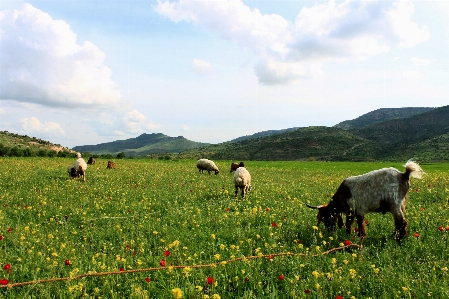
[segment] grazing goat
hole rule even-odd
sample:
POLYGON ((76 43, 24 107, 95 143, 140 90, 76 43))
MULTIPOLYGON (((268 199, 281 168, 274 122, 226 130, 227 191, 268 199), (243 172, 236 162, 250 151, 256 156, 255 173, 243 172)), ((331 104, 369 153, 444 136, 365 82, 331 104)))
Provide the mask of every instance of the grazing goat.
POLYGON ((213 161, 206 159, 199 159, 197 162, 197 167, 201 173, 205 170, 208 171, 209 175, 211 172, 212 171, 214 171, 216 175, 219 173, 219 169, 218 168, 213 161))
POLYGON ((240 167, 236 169, 234 176, 235 195, 237 198, 238 194, 238 190, 240 187, 241 191, 241 195, 243 199, 244 197, 246 192, 250 191, 252 189, 251 184, 251 176, 247 169, 244 167, 240 167))
POLYGON ((107 169, 115 169, 116 167, 115 163, 112 161, 108 161, 107 164, 107 169))
POLYGON ((329 230, 335 230, 337 223, 340 228, 343 226, 342 212, 346 214, 346 233, 351 234, 351 225, 356 217, 358 226, 358 235, 364 240, 366 233, 364 218, 365 214, 372 212, 380 212, 384 214, 388 212, 392 213, 395 221, 395 231, 394 236, 398 241, 406 235, 407 222, 404 216, 407 193, 410 186, 409 180, 410 176, 421 179, 424 172, 418 164, 410 160, 404 165, 407 170, 403 173, 393 167, 376 170, 362 175, 349 177, 343 181, 330 201, 327 205, 313 206, 306 204, 309 208, 318 209, 318 226, 322 221, 329 230))
POLYGON ((78 176, 76 172, 75 167, 74 165, 69 165, 68 168, 68 173, 71 177, 72 179, 77 177, 78 176))
POLYGON ((94 165, 96 161, 94 160, 96 159, 91 156, 88 160, 87 164, 90 165, 94 165))
MULTIPOLYGON (((81 177, 82 177, 84 182, 85 182, 85 175, 87 168, 87 164, 83 158, 82 158, 80 153, 77 153, 76 156, 77 160, 75 162, 74 168, 76 172, 76 175, 74 176, 81 177)), ((71 172, 73 173, 73 171, 71 172)), ((72 175, 73 178, 73 174, 72 175)))
POLYGON ((241 167, 245 167, 245 166, 244 162, 240 162, 239 164, 237 163, 231 163, 230 173, 231 172, 232 172, 236 170, 237 168, 241 167))

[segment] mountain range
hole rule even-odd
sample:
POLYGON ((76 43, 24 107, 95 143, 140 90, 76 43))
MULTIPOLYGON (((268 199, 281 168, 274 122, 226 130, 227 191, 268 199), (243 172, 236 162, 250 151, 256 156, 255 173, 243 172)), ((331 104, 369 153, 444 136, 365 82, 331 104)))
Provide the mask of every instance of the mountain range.
POLYGON ((449 106, 435 107, 381 108, 363 115, 355 119, 342 122, 332 127, 311 126, 259 132, 252 135, 244 136, 219 144, 209 144, 190 141, 181 136, 177 137, 169 137, 163 134, 143 134, 135 138, 96 145, 74 147, 73 150, 97 154, 125 152, 126 156, 139 156, 151 154, 170 154, 174 157, 189 158, 199 158, 206 157, 211 159, 224 160, 313 160, 340 161, 383 160, 402 160, 412 158, 422 161, 439 160, 449 160, 449 106))
POLYGON ((116 155, 124 152, 126 157, 140 157, 144 156, 194 159, 203 158, 240 161, 255 160, 311 160, 334 161, 362 161, 387 160, 404 161, 411 158, 421 161, 449 161, 449 106, 441 107, 383 108, 367 113, 355 119, 344 121, 332 127, 316 126, 291 128, 280 130, 271 130, 240 137, 220 144, 210 144, 191 141, 181 136, 170 137, 161 133, 143 134, 138 137, 93 145, 76 146, 71 150, 34 137, 23 136, 5 131, 0 133, 0 156, 14 154, 8 153, 11 149, 18 154, 22 151, 30 153, 29 147, 34 147, 31 152, 41 149, 57 153, 59 148, 63 152, 78 151, 88 155, 116 155))

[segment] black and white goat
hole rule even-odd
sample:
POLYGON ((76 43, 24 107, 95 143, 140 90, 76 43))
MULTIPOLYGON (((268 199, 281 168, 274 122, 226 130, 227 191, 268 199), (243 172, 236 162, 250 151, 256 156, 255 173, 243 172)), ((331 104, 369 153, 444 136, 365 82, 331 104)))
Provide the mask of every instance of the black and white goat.
POLYGON ((392 213, 395 221, 395 237, 398 241, 406 235, 407 222, 404 216, 407 193, 410 186, 410 176, 421 179, 424 172, 420 166, 413 161, 409 160, 404 166, 407 170, 403 173, 393 167, 376 170, 362 175, 349 177, 343 181, 330 201, 327 205, 313 206, 306 204, 309 208, 318 209, 318 226, 322 221, 329 230, 335 230, 337 223, 340 229, 343 225, 342 213, 346 213, 346 233, 351 234, 351 225, 356 217, 358 226, 358 235, 363 239, 366 235, 364 219, 365 214, 372 212, 380 212, 384 214, 388 212, 392 213))

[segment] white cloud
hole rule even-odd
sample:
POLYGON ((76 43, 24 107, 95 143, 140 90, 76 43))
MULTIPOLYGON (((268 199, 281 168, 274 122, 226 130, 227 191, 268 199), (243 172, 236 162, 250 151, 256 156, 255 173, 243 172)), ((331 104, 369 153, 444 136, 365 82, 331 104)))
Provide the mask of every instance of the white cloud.
POLYGON ((167 0, 159 0, 155 10, 175 22, 187 21, 207 30, 213 31, 223 38, 235 42, 244 48, 252 51, 257 55, 258 61, 254 68, 260 83, 268 85, 283 84, 305 77, 314 77, 321 74, 321 66, 328 60, 362 60, 388 51, 393 47, 411 47, 426 40, 430 36, 426 27, 420 27, 409 19, 414 9, 413 4, 407 1, 395 3, 386 1, 348 1, 338 4, 334 1, 302 8, 293 24, 278 15, 272 14, 263 15, 258 9, 251 9, 240 0, 220 1, 183 0, 174 3, 167 0))
POLYGON ((210 62, 203 60, 202 60, 195 58, 192 62, 191 67, 192 65, 192 70, 196 73, 202 75, 204 75, 212 72, 214 68, 210 62))
POLYGON ((156 129, 161 127, 160 125, 154 124, 146 118, 143 114, 136 110, 133 110, 126 113, 121 119, 121 131, 124 131, 128 133, 142 133, 148 131, 152 131, 156 129))
POLYGON ((21 102, 30 102, 55 107, 108 107, 115 106, 119 103, 121 96, 117 86, 111 79, 111 70, 104 65, 105 54, 92 43, 86 40, 81 46, 76 43, 76 35, 67 23, 61 20, 53 20, 49 15, 29 4, 25 4, 18 10, 4 10, 0 12, 0 43, 1 68, 0 77, 0 100, 13 100, 21 102))
POLYGON ((431 60, 423 58, 413 57, 409 60, 411 61, 413 65, 418 66, 426 66, 430 64, 431 62, 431 60))
POLYGON ((185 125, 183 125, 183 131, 189 131, 190 130, 189 126, 185 125))
POLYGON ((0 115, 6 115, 6 111, 4 109, 0 108, 0 115))
POLYGON ((60 137, 65 136, 65 132, 58 123, 53 122, 49 122, 41 123, 35 116, 30 118, 21 118, 20 120, 22 129, 28 134, 31 135, 35 134, 40 136, 47 137, 60 137))

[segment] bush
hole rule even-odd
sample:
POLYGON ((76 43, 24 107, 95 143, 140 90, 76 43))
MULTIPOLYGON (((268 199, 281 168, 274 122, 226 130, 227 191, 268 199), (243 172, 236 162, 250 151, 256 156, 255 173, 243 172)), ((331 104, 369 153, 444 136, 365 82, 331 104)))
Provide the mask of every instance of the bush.
POLYGON ((118 153, 116 157, 119 159, 124 159, 125 157, 125 153, 123 152, 119 152, 121 153, 118 153))
POLYGON ((37 154, 39 157, 46 157, 47 155, 47 151, 44 149, 40 149, 37 154))

